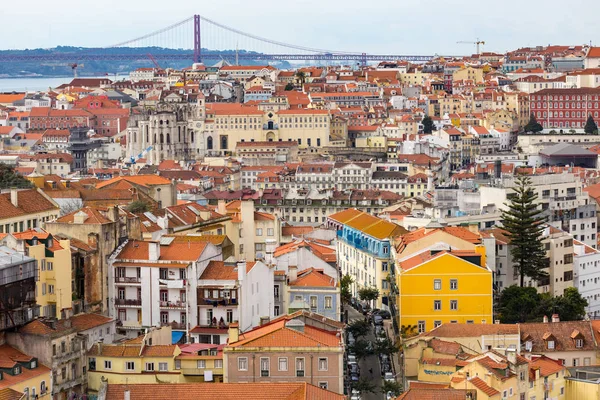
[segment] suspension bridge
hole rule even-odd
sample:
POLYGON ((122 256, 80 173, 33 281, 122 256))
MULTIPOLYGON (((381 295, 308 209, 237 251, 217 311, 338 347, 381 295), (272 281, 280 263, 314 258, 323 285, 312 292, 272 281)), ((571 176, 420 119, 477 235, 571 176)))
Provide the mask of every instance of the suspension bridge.
POLYGON ((416 62, 426 62, 438 56, 423 55, 373 54, 362 52, 337 51, 308 47, 286 43, 254 35, 220 23, 200 15, 195 15, 176 23, 136 38, 100 48, 77 52, 68 52, 48 51, 41 54, 27 54, 17 51, 0 53, 0 63, 37 62, 65 62, 82 63, 88 61, 153 61, 157 66, 159 61, 188 61, 197 62, 225 60, 229 62, 250 60, 257 61, 355 61, 365 64, 369 61, 391 61, 402 60, 416 62), (151 54, 139 50, 153 48, 151 54))

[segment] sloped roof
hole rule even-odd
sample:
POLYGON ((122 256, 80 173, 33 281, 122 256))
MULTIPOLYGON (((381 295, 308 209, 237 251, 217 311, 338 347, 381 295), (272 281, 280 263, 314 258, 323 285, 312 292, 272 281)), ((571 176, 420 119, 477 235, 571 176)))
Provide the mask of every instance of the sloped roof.
POLYGON ((352 208, 330 215, 329 218, 343 224, 358 230, 368 235, 381 240, 401 235, 407 231, 398 225, 376 217, 365 212, 352 208))
POLYGON ((0 219, 14 217, 46 211, 57 210, 60 209, 39 192, 35 189, 27 189, 25 190, 19 190, 17 193, 18 206, 16 208, 11 201, 11 195, 9 192, 0 194, 0 219))
POLYGON ((546 147, 538 153, 542 154, 541 155, 557 157, 564 156, 570 156, 597 157, 597 154, 591 151, 576 145, 565 143, 559 143, 552 146, 546 147))
POLYGON ((298 272, 298 278, 294 281, 289 283, 289 286, 298 287, 335 287, 335 279, 329 276, 324 274, 322 270, 318 270, 314 268, 308 268, 308 269, 298 272))

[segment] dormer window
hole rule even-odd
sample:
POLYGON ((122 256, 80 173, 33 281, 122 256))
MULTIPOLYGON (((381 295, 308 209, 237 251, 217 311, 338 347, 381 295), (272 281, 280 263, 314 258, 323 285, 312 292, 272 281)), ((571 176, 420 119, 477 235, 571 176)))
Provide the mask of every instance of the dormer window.
POLYGON ((584 340, 582 339, 576 339, 575 342, 576 348, 582 348, 584 344, 584 340))
POLYGON ((555 348, 555 344, 554 340, 551 340, 547 341, 547 346, 549 350, 551 350, 555 348))
POLYGON ((21 373, 21 367, 19 366, 15 366, 13 370, 13 375, 17 375, 21 373))

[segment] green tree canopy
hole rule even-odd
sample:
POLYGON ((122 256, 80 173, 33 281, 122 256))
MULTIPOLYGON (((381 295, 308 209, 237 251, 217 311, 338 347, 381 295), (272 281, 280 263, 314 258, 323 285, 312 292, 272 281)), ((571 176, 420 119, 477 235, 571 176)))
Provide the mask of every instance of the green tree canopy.
POLYGON ((598 127, 591 114, 588 117, 588 118, 584 127, 584 132, 587 134, 597 134, 598 132, 598 127))
POLYGON ((19 189, 32 188, 33 186, 31 182, 25 178, 14 171, 13 167, 3 163, 0 163, 0 189, 19 188, 19 189))
POLYGON ((369 322, 368 322, 363 319, 361 319, 348 324, 346 331, 350 333, 356 338, 362 337, 367 335, 370 331, 370 326, 369 322))
POLYGON ((395 397, 399 396, 403 391, 403 387, 402 384, 396 381, 390 381, 384 380, 382 386, 382 390, 381 390, 384 395, 390 392, 395 397))
POLYGON ((350 303, 352 296, 351 289, 351 285, 354 281, 353 277, 352 277, 348 274, 347 274, 343 276, 342 277, 340 281, 340 296, 343 303, 350 303))
POLYGON ((533 113, 530 115, 530 119, 528 123, 524 128, 525 133, 526 132, 531 132, 535 133, 540 132, 544 129, 542 125, 538 123, 533 113))
POLYGON ((541 321, 545 315, 549 318, 554 314, 558 314, 561 321, 565 321, 582 320, 586 314, 585 310, 588 305, 587 300, 583 298, 576 288, 572 287, 567 288, 562 296, 552 297, 549 293, 539 294, 535 287, 522 287, 514 285, 504 289, 500 296, 498 307, 499 318, 502 323, 537 322, 541 321))
POLYGON ((503 225, 511 242, 511 253, 515 267, 520 276, 520 285, 524 287, 524 278, 528 277, 537 280, 547 277, 548 273, 543 270, 546 266, 546 250, 542 242, 545 219, 542 215, 542 210, 537 207, 536 201, 538 197, 531 187, 531 179, 526 176, 519 176, 515 181, 514 191, 506 205, 508 209, 502 212, 503 225))
POLYGON ((386 354, 388 355, 398 353, 399 349, 398 345, 396 345, 393 341, 388 338, 385 338, 387 339, 377 341, 376 346, 376 350, 375 350, 377 354, 386 354))
POLYGON ((373 354, 372 350, 370 349, 369 344, 367 341, 361 339, 354 341, 354 344, 349 346, 350 351, 352 351, 356 356, 359 360, 363 359, 373 354))
POLYGON ((379 296, 379 290, 375 287, 364 287, 359 289, 358 294, 360 299, 364 301, 371 301, 376 300, 379 296))
POLYGON ((363 378, 358 381, 351 384, 352 388, 357 390, 361 393, 376 393, 378 389, 372 381, 373 380, 365 379, 367 378, 363 378))
POLYGON ((536 320, 539 311, 540 301, 539 295, 535 287, 522 287, 514 285, 504 289, 501 293, 498 306, 498 312, 502 323, 519 323, 536 320))
POLYGON ((432 133, 434 128, 434 124, 432 118, 429 116, 425 116, 422 121, 423 127, 423 132, 426 134, 430 134, 432 133))
POLYGON ((287 83, 284 90, 286 91, 290 91, 294 90, 295 86, 291 83, 287 83))
POLYGON ((132 213, 142 213, 146 212, 150 210, 149 204, 148 203, 141 200, 136 200, 132 202, 127 206, 127 210, 132 213))

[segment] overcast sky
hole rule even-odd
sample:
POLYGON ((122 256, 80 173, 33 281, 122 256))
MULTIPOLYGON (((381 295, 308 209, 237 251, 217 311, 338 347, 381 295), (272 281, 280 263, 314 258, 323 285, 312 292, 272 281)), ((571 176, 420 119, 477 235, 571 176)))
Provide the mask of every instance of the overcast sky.
MULTIPOLYGON (((472 54, 476 46, 469 44, 457 44, 456 41, 473 41, 477 38, 487 41, 484 50, 502 52, 523 46, 558 44, 581 44, 599 41, 596 17, 600 14, 600 0, 577 0, 568 2, 553 0, 539 1, 507 0, 500 2, 489 2, 470 0, 377 0, 292 0, 255 2, 240 0, 196 1, 135 0, 107 0, 95 2, 67 0, 30 0, 26 2, 7 0, 2 2, 1 12, 3 22, 0 26, 0 49, 45 48, 61 45, 72 45, 86 47, 107 46, 140 36, 182 20, 194 14, 199 14, 242 31, 288 43, 322 49, 375 53, 414 54, 472 54)), ((164 43, 177 43, 178 47, 190 47, 192 27, 189 23, 187 28, 180 28, 164 43)), ((225 38, 208 31, 203 33, 208 36, 213 35, 215 42, 207 45, 236 46, 245 47, 250 45, 242 39, 225 38)))

